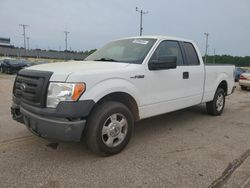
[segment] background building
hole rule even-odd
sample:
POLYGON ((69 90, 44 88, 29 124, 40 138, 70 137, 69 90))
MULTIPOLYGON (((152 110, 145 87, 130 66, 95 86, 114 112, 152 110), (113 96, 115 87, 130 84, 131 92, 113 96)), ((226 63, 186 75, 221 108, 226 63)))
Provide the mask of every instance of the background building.
POLYGON ((6 38, 0 37, 0 46, 5 47, 12 47, 14 46, 10 44, 10 38, 6 38))

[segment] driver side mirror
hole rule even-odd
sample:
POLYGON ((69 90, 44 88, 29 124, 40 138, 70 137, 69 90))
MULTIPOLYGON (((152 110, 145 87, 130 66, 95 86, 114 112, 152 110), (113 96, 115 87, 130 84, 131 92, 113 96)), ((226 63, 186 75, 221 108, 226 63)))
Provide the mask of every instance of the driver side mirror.
POLYGON ((165 56, 158 58, 158 60, 150 60, 148 64, 149 70, 158 70, 171 69, 175 69, 177 66, 177 57, 175 56, 165 56))

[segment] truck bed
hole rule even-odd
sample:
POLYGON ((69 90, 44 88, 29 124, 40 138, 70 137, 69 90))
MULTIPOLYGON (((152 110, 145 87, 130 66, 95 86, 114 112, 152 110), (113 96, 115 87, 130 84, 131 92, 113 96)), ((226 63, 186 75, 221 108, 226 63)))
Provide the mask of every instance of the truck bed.
POLYGON ((231 94, 232 91, 231 91, 234 85, 234 72, 235 66, 233 65, 226 65, 210 64, 206 64, 204 68, 205 68, 205 78, 204 83, 205 81, 204 87, 204 91, 203 102, 207 102, 213 100, 214 94, 214 92, 217 88, 220 81, 221 83, 221 80, 225 80, 227 83, 227 95, 231 94))

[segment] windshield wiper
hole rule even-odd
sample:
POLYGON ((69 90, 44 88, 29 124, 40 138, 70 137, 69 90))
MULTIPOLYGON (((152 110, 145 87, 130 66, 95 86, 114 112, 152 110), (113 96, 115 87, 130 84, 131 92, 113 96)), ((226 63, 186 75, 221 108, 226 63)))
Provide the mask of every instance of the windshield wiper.
POLYGON ((105 61, 116 62, 120 62, 116 60, 111 58, 99 58, 101 59, 92 60, 95 61, 105 61))

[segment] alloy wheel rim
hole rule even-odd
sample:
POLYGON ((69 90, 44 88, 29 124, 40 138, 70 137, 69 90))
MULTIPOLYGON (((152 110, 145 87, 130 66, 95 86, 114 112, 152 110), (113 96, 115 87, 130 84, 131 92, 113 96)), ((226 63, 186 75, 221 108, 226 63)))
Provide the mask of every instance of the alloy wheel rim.
POLYGON ((123 142, 127 134, 128 130, 128 123, 124 115, 123 115, 119 113, 115 113, 108 117, 103 126, 102 131, 102 140, 105 145, 112 148, 117 146, 123 142))
POLYGON ((216 105, 217 111, 221 111, 223 107, 224 103, 224 97, 222 93, 220 93, 217 98, 216 105))

